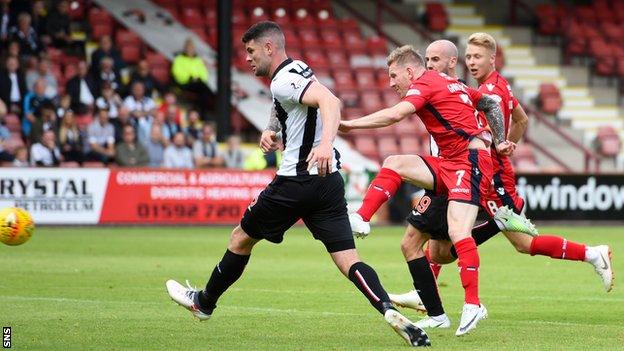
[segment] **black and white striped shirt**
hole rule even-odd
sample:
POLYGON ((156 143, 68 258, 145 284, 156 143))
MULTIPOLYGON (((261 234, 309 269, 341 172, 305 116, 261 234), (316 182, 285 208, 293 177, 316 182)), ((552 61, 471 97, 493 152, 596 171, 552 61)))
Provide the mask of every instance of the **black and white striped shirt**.
MULTIPOLYGON (((302 104, 301 100, 312 81, 316 80, 312 70, 303 61, 293 60, 289 58, 280 64, 273 75, 270 87, 273 97, 274 107, 282 128, 282 139, 285 147, 281 164, 277 172, 280 176, 317 175, 318 171, 316 166, 308 171, 308 164, 306 160, 312 148, 320 145, 322 130, 322 122, 318 109, 302 104)), ((340 155, 335 148, 331 172, 337 171, 340 167, 340 155)))

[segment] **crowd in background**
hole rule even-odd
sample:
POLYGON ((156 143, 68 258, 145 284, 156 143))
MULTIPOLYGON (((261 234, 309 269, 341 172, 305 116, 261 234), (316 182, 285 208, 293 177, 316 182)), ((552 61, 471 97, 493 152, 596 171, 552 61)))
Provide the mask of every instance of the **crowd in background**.
POLYGON ((160 84, 151 74, 148 62, 142 59, 133 67, 124 62, 111 37, 102 35, 95 50, 87 56, 84 43, 72 40, 68 11, 69 1, 22 1, 0 0, 0 63, 0 160, 3 165, 24 166, 54 166, 85 163, 137 167, 200 168, 220 167, 243 168, 245 161, 239 136, 233 135, 228 138, 227 146, 222 148, 217 144, 215 124, 206 120, 210 92, 207 85, 208 73, 204 61, 196 56, 193 41, 187 40, 172 66, 172 77, 178 91, 191 91, 197 98, 185 107, 180 104, 175 90, 160 84), (50 59, 48 53, 48 48, 57 48, 78 57, 76 65, 64 68, 75 70, 74 75, 63 83, 59 81, 59 70, 50 59))

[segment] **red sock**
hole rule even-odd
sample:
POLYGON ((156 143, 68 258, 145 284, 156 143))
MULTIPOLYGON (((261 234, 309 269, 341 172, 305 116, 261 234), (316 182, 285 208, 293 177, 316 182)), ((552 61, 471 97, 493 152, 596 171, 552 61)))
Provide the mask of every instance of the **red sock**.
POLYGON ((442 268, 442 265, 439 264, 431 260, 430 255, 430 254, 428 247, 425 251, 425 255, 429 263, 431 269, 437 281, 439 275, 442 268))
POLYGON ((478 293, 478 282, 479 266, 480 262, 476 244, 472 236, 459 241, 454 244, 458 255, 458 265, 460 269, 460 276, 465 292, 465 303, 479 305, 480 303, 478 293))
POLYGON ((402 180, 399 174, 388 168, 382 168, 370 185, 364 197, 363 202, 360 208, 357 212, 367 223, 373 215, 379 208, 384 203, 390 199, 396 192, 400 185, 402 180))
POLYGON ((540 235, 533 238, 530 249, 530 255, 540 255, 549 256, 555 259, 575 260, 582 261, 585 259, 585 253, 586 247, 585 245, 569 241, 561 237, 546 235, 540 235))

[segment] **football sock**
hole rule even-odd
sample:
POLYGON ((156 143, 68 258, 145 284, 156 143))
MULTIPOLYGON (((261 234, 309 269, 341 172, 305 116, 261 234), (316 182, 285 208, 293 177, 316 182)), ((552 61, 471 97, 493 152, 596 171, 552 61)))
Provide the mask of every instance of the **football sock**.
MULTIPOLYGON (((435 278, 437 280, 438 277, 443 266, 431 260, 429 248, 428 248, 426 249, 425 250, 425 256, 427 260, 435 278)), ((454 247, 451 248, 454 250, 454 247)))
POLYGON ((413 280, 413 284, 425 307, 429 316, 438 316, 445 313, 442 304, 439 294, 435 277, 430 267, 429 260, 425 257, 421 257, 407 262, 408 267, 413 280))
POLYGON ((363 262, 357 262, 350 267, 349 272, 349 278, 362 293, 367 297, 370 302, 382 315, 389 306, 390 301, 386 291, 384 290, 374 269, 363 262))
POLYGON ((460 270, 460 276, 462 284, 465 290, 465 303, 479 305, 480 303, 478 293, 478 282, 479 266, 480 262, 476 244, 472 237, 468 237, 455 243, 457 250, 459 260, 458 261, 458 266, 460 270))
POLYGON ((569 241, 561 237, 546 235, 541 235, 534 237, 531 243, 530 252, 531 255, 540 255, 549 256, 555 259, 576 260, 582 261, 585 260, 586 249, 585 245, 569 241))
POLYGON ((249 260, 250 255, 239 255, 234 253, 227 249, 222 259, 215 267, 207 284, 205 289, 198 294, 199 305, 201 306, 202 310, 211 311, 215 308, 218 299, 235 281, 239 279, 243 272, 245 267, 249 260))
MULTIPOLYGON (((471 233, 474 240, 477 246, 482 244, 497 234, 501 231, 497 223, 494 219, 491 219, 486 222, 474 227, 471 233)), ((457 252, 454 246, 451 246, 450 252, 453 257, 457 258, 457 252)))
POLYGON ((369 186, 364 197, 363 202, 360 208, 357 212, 362 218, 364 221, 368 222, 381 205, 390 199, 395 194, 399 187, 402 180, 400 175, 394 171, 388 168, 382 168, 375 178, 369 186))

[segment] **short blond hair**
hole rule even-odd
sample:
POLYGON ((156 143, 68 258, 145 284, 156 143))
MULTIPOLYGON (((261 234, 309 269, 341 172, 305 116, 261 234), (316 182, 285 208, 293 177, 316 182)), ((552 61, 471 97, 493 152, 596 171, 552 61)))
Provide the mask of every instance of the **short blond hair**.
POLYGON ((389 66, 394 63, 401 65, 408 63, 413 63, 419 66, 425 67, 424 59, 421 54, 411 45, 405 45, 395 49, 388 55, 387 60, 387 65, 389 66))
POLYGON ((496 42, 494 38, 489 34, 481 32, 471 34, 467 42, 470 45, 472 45, 484 47, 493 53, 496 53, 496 42))

